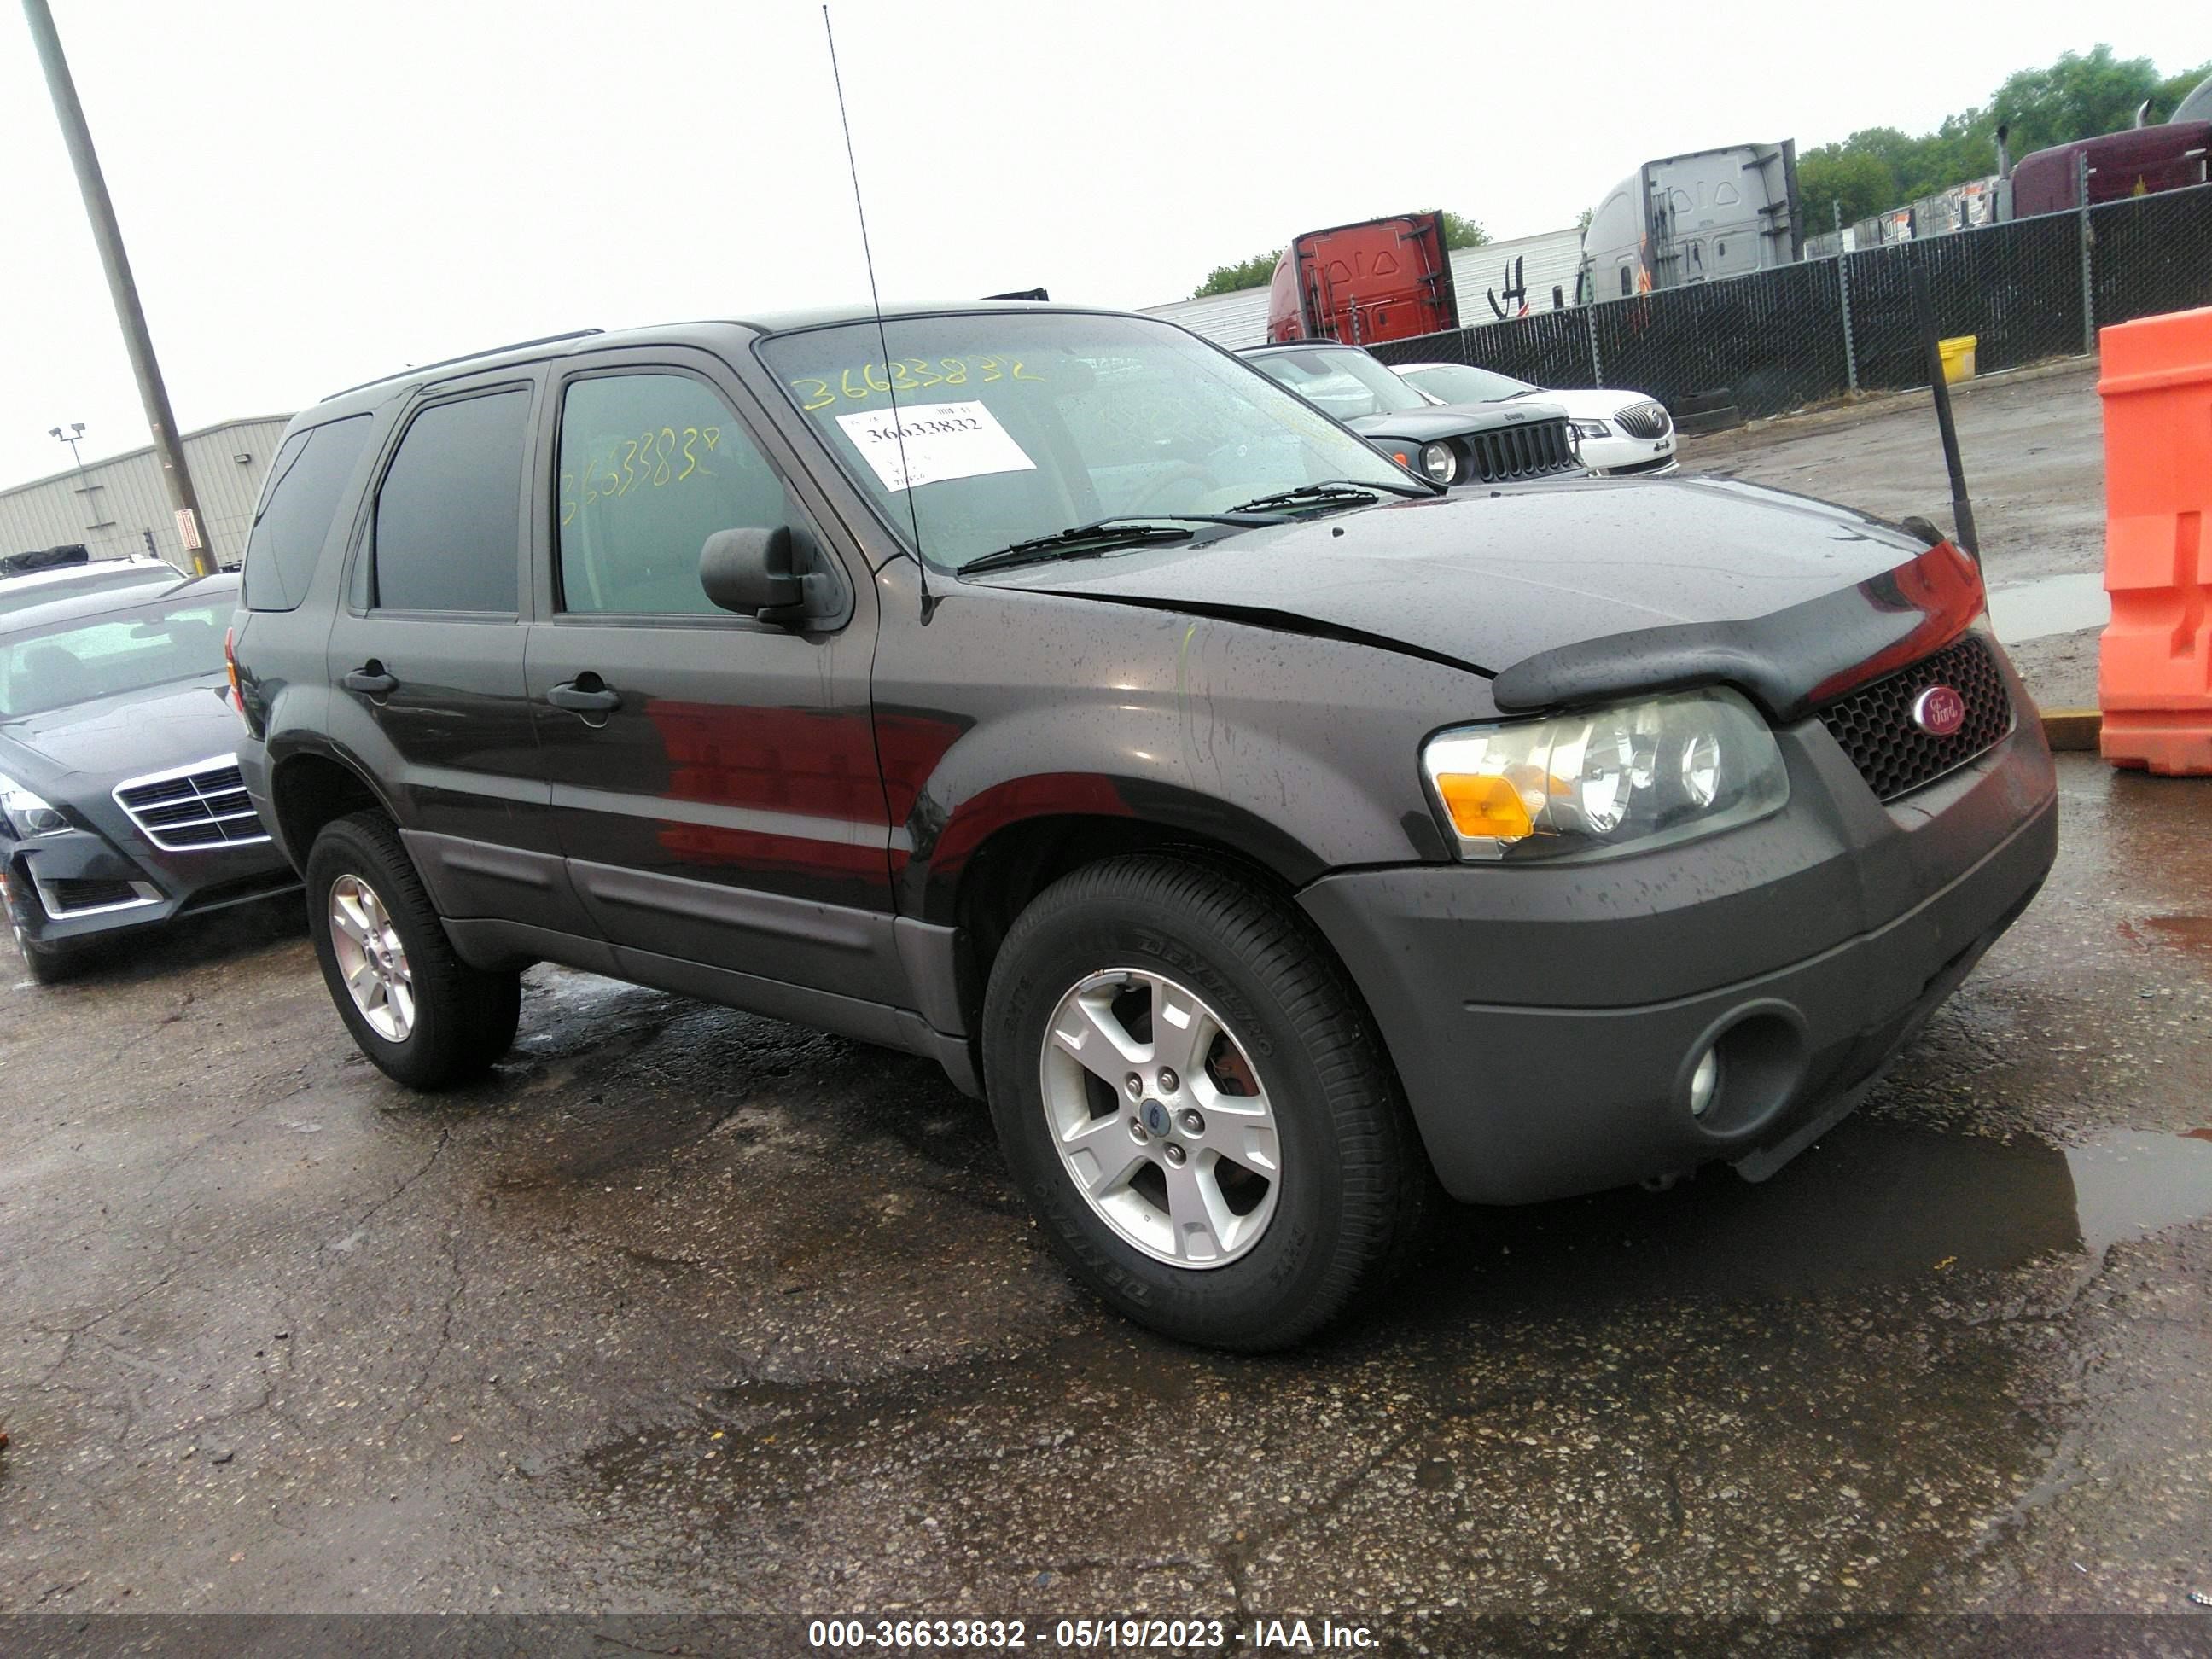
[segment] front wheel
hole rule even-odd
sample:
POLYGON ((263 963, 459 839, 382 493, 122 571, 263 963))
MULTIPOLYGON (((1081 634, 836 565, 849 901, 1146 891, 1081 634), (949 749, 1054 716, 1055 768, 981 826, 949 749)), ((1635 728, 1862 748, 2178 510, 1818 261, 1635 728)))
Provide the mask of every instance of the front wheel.
POLYGON ((74 951, 40 943, 33 939, 19 918, 15 915, 11 899, 9 919, 13 940, 23 959, 31 981, 42 986, 57 984, 74 976, 83 967, 84 957, 81 950, 74 951))
POLYGON ((1220 868, 1165 858, 1129 858, 1094 865, 1056 883, 1019 916, 994 966, 986 1000, 984 1054, 991 1107, 1005 1152, 1053 1247, 1075 1274, 1127 1316, 1179 1340, 1252 1351, 1285 1346, 1314 1334, 1389 1278, 1418 1234, 1435 1188, 1378 1037, 1327 946, 1292 908, 1220 868))
POLYGON ((319 960, 335 1005, 362 1052, 386 1074, 416 1089, 437 1089, 480 1073, 512 1044, 520 1018, 520 975, 479 970, 459 959, 392 823, 379 814, 363 811, 336 821, 318 835, 307 863, 306 883, 310 926, 319 960))

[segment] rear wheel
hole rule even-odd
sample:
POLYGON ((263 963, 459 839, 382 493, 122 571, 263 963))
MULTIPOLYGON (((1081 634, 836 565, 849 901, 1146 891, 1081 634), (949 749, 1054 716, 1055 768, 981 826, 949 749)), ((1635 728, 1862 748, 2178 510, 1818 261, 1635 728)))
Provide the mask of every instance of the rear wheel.
POLYGON ((985 1007, 985 1064, 993 1113, 1006 1153, 1052 1245, 1076 1275, 1128 1316, 1179 1339, 1248 1351, 1285 1346, 1316 1332, 1389 1278, 1418 1234, 1435 1188, 1377 1037, 1326 945, 1291 908, 1223 869, 1165 858, 1131 858, 1091 866, 1052 886, 1018 919, 994 965, 985 1007))
POLYGON ((337 820, 318 836, 307 861, 306 881, 310 925, 318 957, 334 1003, 364 1054, 395 1079, 417 1088, 435 1089, 477 1075, 512 1044, 520 1016, 520 975, 479 970, 459 959, 392 823, 379 814, 365 811, 337 820))

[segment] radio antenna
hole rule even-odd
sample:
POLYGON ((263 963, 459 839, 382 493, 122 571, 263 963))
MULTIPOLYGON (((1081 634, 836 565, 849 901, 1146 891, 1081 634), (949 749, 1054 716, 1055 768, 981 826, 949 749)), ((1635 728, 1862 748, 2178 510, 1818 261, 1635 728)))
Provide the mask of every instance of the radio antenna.
POLYGON ((904 491, 919 574, 921 623, 926 626, 933 616, 936 601, 931 592, 915 502, 915 486, 907 461, 902 426, 899 415, 886 330, 875 272, 854 150, 842 85, 829 4, 822 8, 833 81, 848 157, 875 324, 885 366, 886 385, 902 476, 907 481, 904 491))

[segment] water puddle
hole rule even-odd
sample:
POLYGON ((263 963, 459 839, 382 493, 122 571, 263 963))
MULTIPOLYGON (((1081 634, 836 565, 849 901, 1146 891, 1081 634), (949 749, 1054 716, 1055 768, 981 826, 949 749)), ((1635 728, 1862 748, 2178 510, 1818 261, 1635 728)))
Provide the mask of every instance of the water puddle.
POLYGON ((2141 1237, 2212 1213, 2212 1129, 2198 1128, 2177 1135, 2128 1132, 2066 1153, 2082 1247, 2094 1258, 2109 1244, 2141 1237))
POLYGON ((1988 597, 1990 620, 2000 641, 2010 646, 2038 638, 2105 626, 2110 621, 2111 604, 2100 572, 2065 574, 1991 589, 1988 597))
POLYGON ((2110 1245, 2212 1214, 2212 1127, 2177 1133, 2120 1132, 2089 1146, 2062 1151, 2022 1137, 2011 1144, 1879 1121, 1849 1121, 1767 1182, 1753 1186, 1717 1168, 1668 1193, 1616 1192, 1521 1210, 1453 1212, 1440 1255, 1419 1278, 1408 1304, 1443 1304, 1435 1316, 1462 1320, 1502 1302, 1566 1305, 1689 1295, 1760 1300, 1819 1295, 2019 1266, 2041 1257, 2079 1256, 2086 1272, 2110 1245))

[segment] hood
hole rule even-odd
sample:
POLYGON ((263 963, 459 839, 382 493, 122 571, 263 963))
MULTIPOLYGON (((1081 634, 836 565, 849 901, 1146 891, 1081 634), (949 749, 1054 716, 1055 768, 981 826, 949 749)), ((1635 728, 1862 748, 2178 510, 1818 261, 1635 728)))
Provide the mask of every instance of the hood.
POLYGON ((1593 389, 1547 389, 1541 393, 1541 399, 1559 407, 1571 420, 1611 419, 1626 409, 1660 402, 1642 392, 1593 389))
POLYGON ((1415 443, 1425 443, 1473 432, 1500 429, 1547 420, 1565 418, 1565 410, 1554 403, 1531 400, 1511 403, 1436 406, 1415 410, 1355 416, 1343 422, 1369 439, 1387 437, 1415 443))
POLYGON ((234 750, 240 737, 240 722, 226 699, 227 677, 220 670, 194 679, 0 721, 0 769, 40 793, 76 774, 76 787, 103 793, 122 779, 188 764, 234 750))
MULTIPOLYGON (((1685 642, 1742 635, 1742 624, 1815 605, 1820 629, 1792 628, 1787 659, 1705 678, 1741 679, 1775 713, 1789 709, 1815 681, 1830 689, 1851 665, 1934 624, 1956 631, 1978 606, 1978 578, 1946 576, 1941 624, 1887 597, 1887 573, 1935 553, 1964 562, 1948 545, 1934 550, 1900 529, 1849 510, 1732 479, 1557 480, 1396 504, 1243 532, 1218 541, 1012 569, 986 580, 1076 597, 1231 617, 1266 626, 1346 636, 1490 674, 1565 648, 1624 635, 1664 644, 1679 673, 1685 642)), ((1632 664, 1600 677, 1583 657, 1607 658, 1602 648, 1577 655, 1577 678, 1543 682, 1566 695, 1638 684, 1632 664)))

